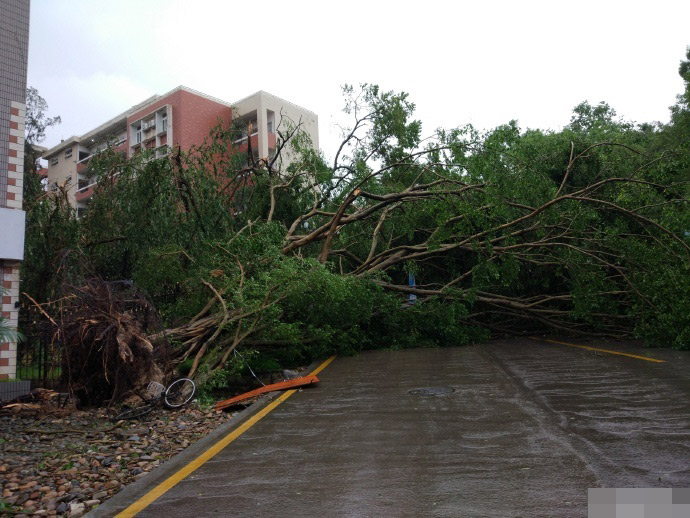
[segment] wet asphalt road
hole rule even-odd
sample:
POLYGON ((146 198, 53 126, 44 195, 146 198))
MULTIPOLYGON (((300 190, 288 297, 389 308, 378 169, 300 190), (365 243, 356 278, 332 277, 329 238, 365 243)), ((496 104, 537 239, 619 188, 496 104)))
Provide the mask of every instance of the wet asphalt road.
POLYGON ((602 347, 665 359, 667 363, 654 363, 536 341, 510 339, 471 347, 368 352, 355 357, 339 358, 319 374, 321 384, 293 395, 228 447, 137 515, 149 517, 231 516, 416 517, 578 517, 587 516, 587 489, 591 487, 690 487, 690 353, 646 349, 606 343, 602 347), (451 388, 453 392, 443 396, 424 397, 407 393, 412 389, 427 387, 451 388))

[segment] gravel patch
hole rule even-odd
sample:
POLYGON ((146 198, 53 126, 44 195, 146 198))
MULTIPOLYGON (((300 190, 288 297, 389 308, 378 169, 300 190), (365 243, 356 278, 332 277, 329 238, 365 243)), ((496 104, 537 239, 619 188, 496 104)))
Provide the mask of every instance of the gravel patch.
POLYGON ((110 420, 105 410, 80 411, 44 406, 39 409, 23 410, 12 415, 0 415, 0 516, 59 516, 80 517, 118 492, 128 484, 145 476, 154 468, 233 417, 236 413, 205 411, 192 406, 178 411, 157 409, 139 420, 123 421, 116 423, 110 420))

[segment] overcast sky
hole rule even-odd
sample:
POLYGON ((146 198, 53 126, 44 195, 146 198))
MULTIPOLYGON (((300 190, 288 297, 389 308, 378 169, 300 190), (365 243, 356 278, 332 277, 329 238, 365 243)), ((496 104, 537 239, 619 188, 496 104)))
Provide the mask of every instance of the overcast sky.
POLYGON ((376 83, 387 89, 408 92, 427 135, 437 127, 453 127, 470 123, 484 130, 517 118, 522 128, 558 128, 568 123, 573 106, 584 100, 609 102, 624 118, 638 122, 668 120, 668 109, 683 86, 676 70, 690 42, 690 1, 600 2, 527 1, 415 2, 345 1, 341 2, 168 0, 32 0, 28 82, 49 102, 50 115, 61 115, 63 124, 49 132, 44 145, 51 147, 71 135, 84 133, 156 93, 162 94, 181 84, 231 102, 263 89, 318 113, 321 145, 328 156, 332 155, 339 135, 334 122, 342 120, 341 84, 376 83))

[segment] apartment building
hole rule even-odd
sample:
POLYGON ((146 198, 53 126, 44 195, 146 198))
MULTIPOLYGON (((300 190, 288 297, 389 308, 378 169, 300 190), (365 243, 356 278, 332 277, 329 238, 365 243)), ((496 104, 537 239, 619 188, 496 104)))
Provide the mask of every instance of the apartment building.
POLYGON ((157 156, 165 156, 172 149, 188 150, 193 146, 201 144, 209 135, 211 129, 220 121, 227 122, 234 118, 239 118, 252 130, 250 135, 245 134, 240 137, 240 141, 249 139, 258 157, 268 157, 275 151, 277 126, 289 122, 294 125, 301 121, 315 148, 318 148, 318 118, 315 113, 263 91, 258 92, 232 104, 182 86, 180 86, 163 95, 156 95, 132 107, 123 113, 81 136, 73 136, 48 150, 42 156, 48 161, 47 176, 49 188, 64 186, 68 193, 71 204, 81 213, 88 208, 89 201, 93 194, 96 180, 89 172, 90 159, 108 147, 128 158, 143 150, 149 150, 157 156))
MULTIPOLYGON (((25 213, 22 209, 25 115, 30 4, 29 0, 0 0, 0 285, 2 289, 0 310, 4 320, 16 329, 18 318, 19 282, 19 268, 24 252, 25 213)), ((17 343, 12 341, 2 341, 0 345, 0 379, 14 378, 16 374, 17 343)))

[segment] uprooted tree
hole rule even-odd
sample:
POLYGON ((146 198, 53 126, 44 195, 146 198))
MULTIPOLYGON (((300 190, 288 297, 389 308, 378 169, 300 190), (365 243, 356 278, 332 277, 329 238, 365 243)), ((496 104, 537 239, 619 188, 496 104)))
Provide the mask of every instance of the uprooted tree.
POLYGON ((81 227, 81 248, 100 275, 108 279, 130 279, 148 294, 167 324, 166 330, 148 333, 147 341, 171 340, 170 358, 194 375, 213 376, 227 368, 237 347, 256 349, 273 362, 298 362, 323 353, 377 347, 467 343, 495 333, 580 333, 604 336, 639 336, 651 344, 686 348, 690 343, 688 178, 690 174, 687 92, 679 98, 670 125, 637 125, 619 120, 608 105, 579 104, 569 125, 562 131, 521 130, 515 121, 484 134, 468 126, 421 138, 421 123, 412 118, 414 106, 405 96, 364 84, 359 90, 345 87, 346 111, 353 119, 332 161, 312 149, 297 121, 280 121, 275 155, 258 158, 235 147, 237 125, 217 128, 205 146, 156 161, 144 156, 126 160, 107 152, 96 158, 99 188, 81 227))

